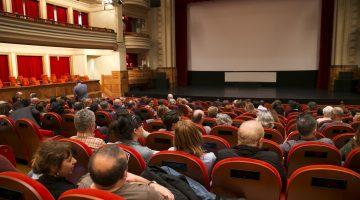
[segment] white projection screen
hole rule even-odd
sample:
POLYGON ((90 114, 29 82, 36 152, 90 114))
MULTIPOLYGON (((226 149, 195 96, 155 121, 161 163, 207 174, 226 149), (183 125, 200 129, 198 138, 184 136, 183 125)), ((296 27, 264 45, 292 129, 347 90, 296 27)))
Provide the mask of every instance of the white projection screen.
POLYGON ((189 4, 188 11, 188 71, 236 71, 240 72, 245 71, 266 71, 270 72, 281 71, 317 70, 318 64, 321 8, 321 0, 217 0, 189 4))

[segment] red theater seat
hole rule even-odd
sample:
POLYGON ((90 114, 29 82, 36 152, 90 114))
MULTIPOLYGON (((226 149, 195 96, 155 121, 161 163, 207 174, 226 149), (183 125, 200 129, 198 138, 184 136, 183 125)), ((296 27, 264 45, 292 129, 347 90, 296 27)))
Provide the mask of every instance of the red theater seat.
POLYGON ((269 129, 265 128, 264 131, 265 131, 264 138, 275 142, 279 144, 282 144, 284 141, 284 139, 281 133, 278 131, 274 129, 269 129))
POLYGON ((344 134, 340 134, 336 136, 332 139, 336 147, 339 149, 345 145, 349 140, 355 136, 355 133, 342 133, 344 134))
POLYGON ((16 162, 14 153, 11 147, 6 145, 0 145, 0 155, 2 155, 8 159, 12 164, 15 168, 16 166, 16 162))
POLYGON ((155 117, 154 112, 150 109, 146 107, 142 107, 138 108, 140 112, 145 114, 150 118, 154 118, 155 117))
POLYGON ((153 131, 146 139, 146 144, 150 149, 159 151, 166 150, 173 146, 174 134, 170 132, 166 131, 153 131))
POLYGON ((61 129, 61 125, 62 119, 60 115, 56 113, 50 112, 49 112, 45 114, 42 119, 42 128, 45 129, 55 131, 57 131, 61 129))
POLYGON ((65 114, 62 116, 62 120, 61 127, 62 128, 61 135, 63 135, 64 137, 68 137, 75 136, 77 133, 77 131, 75 127, 74 120, 74 114, 65 114))
POLYGON ((112 121, 112 117, 111 116, 108 112, 104 111, 98 111, 95 113, 96 119, 96 124, 99 126, 109 126, 112 121))
POLYGON ((230 148, 230 144, 224 139, 220 137, 212 135, 203 135, 202 138, 204 143, 202 147, 207 152, 212 152, 216 155, 218 151, 226 148, 230 148))
POLYGON ((287 200, 302 200, 306 199, 311 200, 318 200, 322 199, 331 200, 358 200, 360 196, 360 175, 351 170, 339 166, 325 165, 312 165, 297 169, 290 177, 288 181, 286 196, 287 200))
POLYGON ((271 165, 263 161, 247 158, 241 158, 229 158, 219 161, 214 167, 212 173, 212 187, 211 185, 212 192, 221 197, 230 198, 239 198, 243 197, 247 199, 254 199, 279 200, 282 187, 281 177, 276 169, 271 165))
POLYGON ((203 123, 202 124, 203 126, 207 126, 211 127, 216 126, 217 122, 216 124, 216 119, 214 118, 205 117, 203 123))
MULTIPOLYGON (((286 140, 300 140, 300 133, 296 130, 291 132, 290 132, 287 137, 286 140)), ((318 139, 325 138, 325 136, 319 132, 316 131, 315 133, 315 137, 318 139)))
POLYGON ((274 127, 272 128, 280 132, 283 137, 284 139, 286 135, 284 134, 286 134, 285 129, 285 128, 282 123, 278 122, 274 122, 274 127))
POLYGON ((13 150, 16 158, 25 159, 27 154, 25 148, 18 148, 20 147, 24 147, 24 145, 20 137, 16 131, 15 125, 14 121, 10 118, 4 117, 0 117, 0 144, 7 145, 9 145, 13 150))
POLYGON ((130 154, 128 165, 128 169, 131 173, 139 175, 145 170, 146 166, 146 164, 144 158, 134 149, 133 148, 123 144, 116 144, 122 149, 130 154))
POLYGON ((55 200, 51 194, 43 185, 27 176, 24 174, 16 172, 4 172, 0 174, 0 189, 7 190, 0 193, 0 199, 10 199, 12 198, 28 200, 55 200))
POLYGON ((304 166, 319 164, 340 165, 341 163, 341 156, 339 150, 334 146, 327 144, 319 142, 305 142, 295 146, 289 151, 286 164, 288 177, 297 169, 304 166))
POLYGON ((205 128, 201 125, 194 123, 193 123, 202 135, 206 135, 207 134, 205 128))
POLYGON ((170 167, 179 172, 199 182, 208 189, 210 184, 207 170, 203 162, 197 157, 181 151, 162 151, 153 155, 150 160, 148 164, 150 166, 166 166, 170 167))
POLYGON ((232 118, 232 119, 236 119, 234 118, 238 117, 235 113, 231 112, 222 112, 222 114, 226 114, 232 118))
POLYGON ((360 174, 360 147, 357 148, 353 150, 348 154, 345 162, 344 167, 348 168, 360 174))
POLYGON ((355 131, 352 127, 339 125, 331 125, 323 130, 322 133, 326 137, 331 139, 335 137, 337 135, 344 133, 354 133, 355 131))
POLYGON ((226 140, 232 146, 233 146, 237 145, 238 137, 237 133, 238 129, 237 127, 225 125, 220 125, 213 127, 210 134, 213 135, 220 137, 226 140))
POLYGON ((161 119, 155 119, 157 120, 153 120, 146 124, 146 128, 145 126, 144 129, 150 132, 157 131, 160 129, 166 128, 165 127, 165 126, 161 119))
POLYGON ((73 189, 65 192, 60 196, 58 200, 125 200, 125 199, 117 195, 107 191, 94 189, 73 189))
POLYGON ((262 141, 262 149, 268 151, 272 151, 279 155, 280 160, 283 160, 283 152, 280 147, 279 144, 273 141, 265 139, 260 140, 262 141))
POLYGON ((360 125, 360 122, 356 121, 358 122, 353 122, 350 124, 351 126, 354 130, 357 130, 359 125, 360 125))

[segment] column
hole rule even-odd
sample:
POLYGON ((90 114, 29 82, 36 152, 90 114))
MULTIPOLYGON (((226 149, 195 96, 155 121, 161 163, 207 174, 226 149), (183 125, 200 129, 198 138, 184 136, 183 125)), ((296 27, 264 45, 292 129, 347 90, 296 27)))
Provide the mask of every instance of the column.
POLYGON ((73 14, 73 8, 72 7, 68 7, 67 9, 68 23, 73 24, 74 23, 73 14))
POLYGON ((45 74, 49 77, 51 77, 50 62, 50 58, 49 54, 45 54, 47 55, 43 56, 43 74, 45 74))
POLYGON ((10 53, 9 56, 9 72, 10 76, 12 76, 17 77, 18 75, 17 57, 18 56, 14 53, 10 53))
POLYGON ((2 0, 3 2, 4 7, 4 11, 8 12, 12 12, 12 6, 11 8, 12 3, 11 5, 11 0, 2 0))
POLYGON ((39 0, 40 17, 40 18, 45 19, 47 19, 47 11, 46 4, 46 0, 39 0))

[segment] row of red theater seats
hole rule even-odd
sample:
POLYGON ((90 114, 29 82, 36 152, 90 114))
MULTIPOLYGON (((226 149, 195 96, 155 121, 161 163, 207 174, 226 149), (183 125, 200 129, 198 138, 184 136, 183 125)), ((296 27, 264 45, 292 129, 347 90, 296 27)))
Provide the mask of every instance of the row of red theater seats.
POLYGON ((68 75, 64 75, 59 78, 58 78, 54 75, 52 75, 50 79, 47 75, 42 75, 41 80, 37 80, 35 77, 27 78, 20 76, 16 79, 15 77, 9 77, 9 82, 2 82, 1 78, 0 80, 0 88, 2 88, 8 86, 16 87, 23 86, 35 86, 43 84, 44 85, 52 83, 58 83, 75 82, 78 80, 84 81, 88 81, 89 77, 88 76, 68 75))

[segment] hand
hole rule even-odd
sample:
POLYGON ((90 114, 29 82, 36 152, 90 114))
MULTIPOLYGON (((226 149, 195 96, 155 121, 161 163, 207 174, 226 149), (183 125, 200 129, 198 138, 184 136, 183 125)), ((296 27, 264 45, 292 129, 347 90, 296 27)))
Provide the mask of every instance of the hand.
POLYGON ((166 188, 156 183, 152 183, 151 185, 150 183, 150 187, 151 187, 156 191, 160 193, 164 198, 164 199, 169 200, 173 200, 175 199, 173 194, 166 188))

